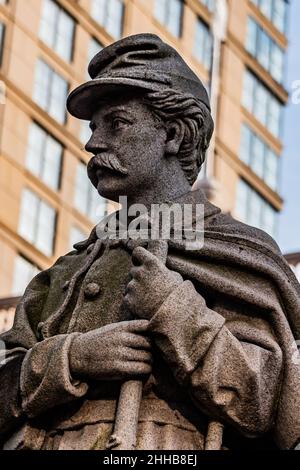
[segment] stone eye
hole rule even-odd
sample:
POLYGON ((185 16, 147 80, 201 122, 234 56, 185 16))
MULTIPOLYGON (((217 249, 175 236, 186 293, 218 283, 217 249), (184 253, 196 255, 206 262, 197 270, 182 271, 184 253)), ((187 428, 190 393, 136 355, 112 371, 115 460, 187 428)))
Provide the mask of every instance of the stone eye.
POLYGON ((122 125, 125 125, 126 123, 127 122, 123 119, 116 117, 114 119, 113 117, 112 123, 112 127, 115 131, 116 130, 122 127, 122 125))

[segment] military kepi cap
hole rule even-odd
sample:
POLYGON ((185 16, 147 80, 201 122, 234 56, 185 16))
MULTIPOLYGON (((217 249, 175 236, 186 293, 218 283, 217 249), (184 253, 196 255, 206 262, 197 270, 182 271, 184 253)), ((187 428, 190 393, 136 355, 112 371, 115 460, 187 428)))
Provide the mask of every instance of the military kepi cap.
POLYGON ((130 36, 122 39, 104 48, 91 60, 88 69, 91 80, 79 86, 70 93, 67 100, 67 109, 74 116, 81 119, 90 120, 98 104, 99 100, 117 87, 136 87, 148 91, 163 91, 170 88, 175 91, 191 94, 206 105, 210 109, 208 94, 203 84, 174 48, 164 42, 156 35, 147 33, 130 36))

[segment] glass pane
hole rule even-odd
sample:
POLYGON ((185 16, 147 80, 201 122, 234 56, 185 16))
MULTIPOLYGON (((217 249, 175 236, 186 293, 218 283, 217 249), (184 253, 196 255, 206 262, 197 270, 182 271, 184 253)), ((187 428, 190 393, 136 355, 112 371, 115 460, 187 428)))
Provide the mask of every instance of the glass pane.
POLYGON ((46 203, 41 200, 39 207, 38 221, 37 234, 35 246, 47 256, 51 256, 53 253, 53 244, 55 224, 55 210, 46 203))
POLYGON ((267 70, 269 70, 270 64, 270 56, 271 44, 271 40, 267 34, 262 30, 260 30, 259 37, 258 48, 258 52, 257 56, 258 60, 263 67, 267 70))
POLYGON ((259 177, 263 178, 264 174, 264 155, 265 147, 263 143, 258 137, 254 137, 253 142, 253 150, 251 162, 251 166, 253 170, 259 177))
POLYGON ((245 222, 247 218, 248 193, 248 185, 242 180, 240 180, 238 186, 237 190, 236 203, 236 209, 237 217, 241 220, 245 222))
POLYGON ((49 110, 50 115, 60 123, 63 124, 65 121, 66 110, 65 106, 68 90, 68 84, 61 76, 54 72, 53 73, 52 77, 51 90, 51 94, 49 110))
POLYGON ((209 11, 213 11, 214 10, 215 0, 201 0, 202 3, 207 7, 209 11))
POLYGON ((180 36, 181 28, 181 20, 182 8, 182 4, 181 0, 169 0, 169 4, 167 20, 166 26, 169 31, 175 36, 178 37, 180 36))
POLYGON ((275 210, 269 204, 265 202, 264 204, 262 216, 262 227, 260 227, 273 237, 276 237, 276 221, 277 217, 276 216, 277 214, 275 210))
POLYGON ((166 19, 167 13, 166 15, 167 9, 167 0, 155 0, 155 6, 154 13, 155 17, 160 23, 164 24, 166 19))
POLYGON ((103 48, 103 47, 96 39, 92 38, 91 38, 89 43, 88 58, 88 62, 90 62, 96 54, 100 52, 103 48))
POLYGON ((40 39, 46 43, 50 47, 54 47, 56 35, 56 31, 57 21, 59 9, 56 3, 51 0, 43 0, 43 8, 40 26, 40 30, 39 35, 40 39))
POLYGON ((266 17, 270 19, 271 18, 272 10, 272 4, 273 0, 260 0, 260 8, 262 12, 266 17))
POLYGON ((263 201, 256 191, 250 189, 249 199, 248 206, 247 223, 254 226, 259 228, 261 227, 262 209, 263 201))
POLYGON ((207 30, 206 35, 205 48, 204 65, 208 71, 210 69, 212 60, 212 53, 213 41, 212 36, 209 30, 207 30))
POLYGON ((257 36, 258 28, 256 23, 252 18, 248 18, 247 35, 246 44, 246 48, 249 53, 250 53, 254 56, 256 56, 257 48, 257 36))
POLYGON ((281 117, 281 106, 277 99, 272 96, 271 95, 269 99, 268 120, 268 128, 271 133, 276 137, 280 137, 281 117))
POLYGON ((272 19, 274 24, 279 30, 280 31, 284 33, 286 28, 287 5, 287 3, 283 0, 272 0, 274 1, 273 6, 273 17, 272 19))
POLYGON ((48 110, 49 100, 50 95, 51 77, 51 70, 45 62, 38 60, 36 67, 35 83, 34 86, 33 100, 45 110, 48 110))
POLYGON ((32 279, 39 271, 37 267, 22 257, 18 255, 15 260, 14 272, 12 288, 11 295, 14 296, 22 296, 27 286, 32 279))
POLYGON ((38 197, 29 190, 25 189, 22 194, 22 199, 21 203, 19 224, 18 233, 23 237, 30 242, 34 242, 35 240, 36 227, 37 223, 39 201, 38 197))
POLYGON ((265 180, 268 185, 274 190, 277 190, 278 186, 278 173, 279 159, 277 155, 270 149, 268 149, 267 152, 266 160, 265 173, 265 180))
POLYGON ((264 86, 257 82, 256 88, 255 91, 255 99, 254 112, 255 116, 262 124, 266 125, 267 121, 268 101, 268 93, 264 86))
POLYGON ((67 61, 70 61, 72 57, 73 41, 74 29, 75 25, 73 19, 63 11, 61 10, 59 15, 58 24, 58 33, 57 33, 55 49, 60 56, 67 61))
POLYGON ((209 28, 198 18, 196 33, 194 49, 194 53, 197 59, 202 62, 205 68, 209 69, 211 64, 212 52, 212 37, 209 28))
POLYGON ((41 176, 42 168, 42 163, 44 151, 46 134, 41 128, 34 123, 32 123, 30 129, 29 134, 28 147, 26 157, 26 168, 30 170, 34 174, 37 176, 41 176))
POLYGON ((91 13, 92 17, 102 25, 106 24, 105 23, 106 10, 106 6, 107 0, 91 0, 91 13))
POLYGON ((255 80, 252 74, 251 74, 247 71, 246 71, 244 79, 243 95, 242 100, 243 105, 245 106, 248 111, 252 112, 253 108, 253 102, 254 92, 255 80))
POLYGON ((54 189, 58 189, 59 185, 60 173, 61 164, 62 146, 55 140, 50 136, 47 137, 46 146, 44 160, 42 178, 44 182, 54 189))
POLYGON ((110 0, 107 4, 107 16, 105 20, 105 25, 107 30, 115 39, 119 39, 121 36, 122 30, 123 8, 123 2, 120 0, 110 0))
POLYGON ((284 67, 284 53, 282 49, 274 43, 272 45, 271 59, 270 68, 270 72, 273 77, 277 82, 282 83, 283 79, 284 67))
POLYGON ((249 128, 245 125, 242 126, 241 137, 240 158, 248 165, 250 164, 251 144, 251 134, 252 134, 249 128))

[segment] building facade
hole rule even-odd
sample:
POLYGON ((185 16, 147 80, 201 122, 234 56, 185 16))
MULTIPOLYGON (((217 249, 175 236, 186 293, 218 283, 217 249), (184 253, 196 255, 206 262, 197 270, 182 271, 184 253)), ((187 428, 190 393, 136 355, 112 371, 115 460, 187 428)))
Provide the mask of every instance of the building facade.
POLYGON ((288 5, 286 0, 33 0, 0 0, 0 251, 0 298, 20 295, 34 274, 50 265, 62 254, 70 250, 73 243, 85 237, 97 220, 110 209, 109 204, 98 196, 86 177, 86 166, 89 156, 83 149, 89 134, 88 125, 66 114, 65 103, 68 92, 87 79, 87 64, 96 52, 120 37, 143 32, 155 33, 174 46, 203 81, 212 95, 213 111, 216 117, 216 131, 205 172, 213 187, 212 200, 225 211, 250 224, 258 226, 276 237, 276 217, 282 206, 279 187, 282 122, 282 112, 288 97, 283 84, 287 43, 286 32, 288 5))

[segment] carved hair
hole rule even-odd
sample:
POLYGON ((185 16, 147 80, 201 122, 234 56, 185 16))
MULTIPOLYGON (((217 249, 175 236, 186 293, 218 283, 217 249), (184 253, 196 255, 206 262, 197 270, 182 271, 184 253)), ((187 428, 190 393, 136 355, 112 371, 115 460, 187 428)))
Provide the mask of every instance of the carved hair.
POLYGON ((146 102, 152 109, 155 114, 164 122, 177 121, 181 121, 184 125, 185 130, 183 140, 178 153, 178 157, 182 168, 191 186, 196 180, 201 167, 205 160, 205 155, 208 148, 213 131, 214 125, 209 109, 192 95, 180 93, 173 90, 167 90, 165 91, 151 92, 146 94, 144 98, 146 102))

